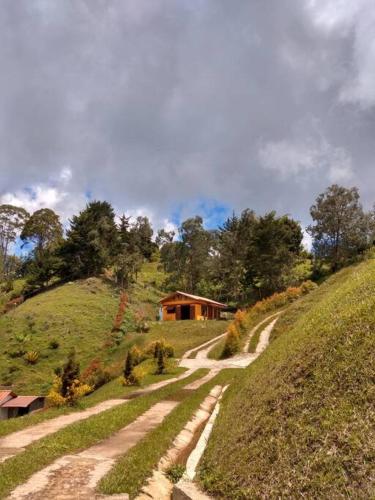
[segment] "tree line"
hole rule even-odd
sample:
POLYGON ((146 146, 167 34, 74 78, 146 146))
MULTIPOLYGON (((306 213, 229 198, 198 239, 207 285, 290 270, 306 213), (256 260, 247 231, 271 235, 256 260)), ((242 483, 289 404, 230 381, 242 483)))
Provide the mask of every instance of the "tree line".
POLYGON ((127 287, 135 280, 144 260, 159 260, 167 276, 165 287, 171 290, 179 289, 234 304, 244 304, 264 297, 310 278, 317 280, 360 258, 374 243, 375 221, 374 211, 365 212, 361 204, 358 189, 332 185, 317 197, 310 210, 312 224, 306 229, 312 239, 312 249, 308 251, 302 247, 303 233, 300 223, 287 215, 278 216, 274 210, 260 216, 248 208, 238 215, 234 213, 216 230, 206 230, 201 216, 189 218, 181 223, 177 233, 159 230, 155 238, 150 221, 145 217, 132 218, 123 215, 117 220, 112 206, 108 202, 92 201, 77 215, 73 216, 65 235, 59 216, 48 207, 30 214, 20 206, 0 205, 0 281, 10 281, 17 275, 26 275, 28 291, 43 288, 55 280, 71 280, 97 275, 109 269, 121 287, 127 287), (10 253, 10 247, 18 239, 31 249, 28 257, 22 261, 10 253))

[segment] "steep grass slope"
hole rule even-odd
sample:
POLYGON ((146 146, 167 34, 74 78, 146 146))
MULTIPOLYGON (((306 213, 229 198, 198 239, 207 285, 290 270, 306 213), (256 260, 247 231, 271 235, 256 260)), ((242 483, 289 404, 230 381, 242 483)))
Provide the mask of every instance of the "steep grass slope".
POLYGON ((291 306, 280 321, 272 343, 262 356, 246 370, 239 383, 229 389, 224 398, 222 408, 200 468, 200 479, 203 486, 217 498, 238 499, 263 498, 338 498, 343 497, 374 498, 375 492, 375 260, 370 260, 335 275, 317 290, 291 306))
POLYGON ((79 360, 83 366, 88 363, 96 356, 100 355, 106 334, 110 331, 118 305, 118 291, 98 278, 90 279, 69 283, 31 298, 14 310, 0 318, 0 383, 14 383, 14 389, 21 393, 46 392, 52 379, 54 368, 60 365, 71 348, 75 347, 79 360), (22 351, 36 351, 40 354, 36 365, 28 365, 22 355, 22 351), (54 340, 58 342, 58 347, 54 349, 49 344, 54 340))

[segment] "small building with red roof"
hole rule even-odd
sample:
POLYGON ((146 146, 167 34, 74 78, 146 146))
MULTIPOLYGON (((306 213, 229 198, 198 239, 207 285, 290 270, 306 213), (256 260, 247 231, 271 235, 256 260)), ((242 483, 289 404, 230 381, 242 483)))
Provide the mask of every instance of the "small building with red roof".
POLYGON ((39 409, 43 408, 44 404, 44 397, 36 396, 17 396, 13 391, 9 390, 0 390, 0 420, 3 420, 16 417, 25 415, 39 409))

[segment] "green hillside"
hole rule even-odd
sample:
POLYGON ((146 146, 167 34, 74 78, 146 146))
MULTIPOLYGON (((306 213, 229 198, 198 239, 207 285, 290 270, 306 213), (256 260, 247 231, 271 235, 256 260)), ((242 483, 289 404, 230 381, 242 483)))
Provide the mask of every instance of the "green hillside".
POLYGON ((97 278, 91 278, 65 284, 31 298, 12 311, 0 317, 0 385, 12 385, 15 391, 21 394, 39 393, 45 395, 52 383, 54 369, 62 365, 72 347, 76 349, 77 357, 83 370, 93 359, 98 358, 117 375, 123 367, 126 352, 134 343, 141 347, 163 337, 174 346, 176 356, 180 356, 186 351, 224 332, 227 326, 225 322, 214 321, 210 322, 187 321, 181 322, 155 322, 159 308, 158 300, 164 295, 161 289, 165 276, 155 263, 145 263, 136 282, 128 292, 129 300, 121 330, 115 337, 115 344, 108 347, 107 343, 119 305, 119 291, 110 281, 97 278), (37 351, 39 358, 35 365, 26 363, 23 352, 37 351), (148 323, 149 333, 137 333, 137 322, 139 318, 148 323))
POLYGON ((78 358, 83 366, 101 353, 106 334, 110 331, 118 304, 118 292, 108 284, 97 278, 90 279, 69 283, 31 298, 14 310, 0 317, 0 336, 1 340, 0 363, 0 383, 14 384, 15 390, 21 393, 36 392, 45 392, 51 382, 54 368, 60 365, 71 348, 75 347, 78 358), (27 365, 21 354, 23 350, 39 352, 39 361, 34 365, 27 365), (58 348, 52 349, 50 345, 52 341, 58 341, 58 348))
POLYGON ((265 352, 226 393, 220 413, 200 468, 200 479, 204 488, 217 498, 237 499, 260 498, 336 498, 340 497, 373 498, 375 494, 375 385, 375 260, 369 260, 357 266, 346 269, 331 278, 318 289, 291 306, 281 319, 273 335, 274 340, 265 352))

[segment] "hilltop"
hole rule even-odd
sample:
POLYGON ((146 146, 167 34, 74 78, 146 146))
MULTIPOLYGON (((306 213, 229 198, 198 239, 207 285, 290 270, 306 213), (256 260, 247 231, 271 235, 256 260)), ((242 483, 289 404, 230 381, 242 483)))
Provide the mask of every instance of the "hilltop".
POLYGON ((289 307, 279 321, 273 334, 273 341, 266 352, 246 370, 242 377, 228 389, 223 401, 222 408, 200 468, 200 479, 204 489, 217 498, 252 498, 307 497, 311 498, 337 496, 339 491, 345 496, 369 498, 374 495, 374 436, 375 318, 375 259, 345 269, 333 276, 318 289, 289 307))

